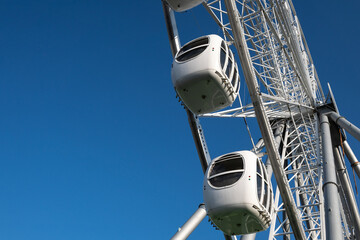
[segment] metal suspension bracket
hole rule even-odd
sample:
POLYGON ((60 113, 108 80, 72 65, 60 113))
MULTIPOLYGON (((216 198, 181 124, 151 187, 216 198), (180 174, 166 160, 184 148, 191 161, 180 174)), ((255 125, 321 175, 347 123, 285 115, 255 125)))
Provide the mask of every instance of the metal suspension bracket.
MULTIPOLYGON (((205 173, 206 169, 211 160, 210 155, 208 150, 203 132, 197 116, 185 107, 187 114, 190 127, 194 140, 199 157, 203 172, 205 173)), ((174 12, 168 5, 164 0, 162 2, 165 18, 171 50, 174 57, 179 50, 181 45, 178 33, 174 12)), ((205 205, 202 204, 196 212, 172 238, 174 240, 183 240, 187 238, 191 233, 198 225, 206 215, 205 205)), ((230 236, 224 235, 226 240, 237 240, 236 236, 230 236)))
MULTIPOLYGON (((190 110, 185 107, 187 114, 190 127, 194 140, 195 144, 200 160, 203 172, 205 172, 207 167, 211 160, 202 129, 200 124, 197 118, 190 110)), ((178 33, 174 12, 167 4, 164 0, 162 0, 165 18, 168 34, 170 44, 173 57, 179 50, 181 45, 180 40, 178 33)))

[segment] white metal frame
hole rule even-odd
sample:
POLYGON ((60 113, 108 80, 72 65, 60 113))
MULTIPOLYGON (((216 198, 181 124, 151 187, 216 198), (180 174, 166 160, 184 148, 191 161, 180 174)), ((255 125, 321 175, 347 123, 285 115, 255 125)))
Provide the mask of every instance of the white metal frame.
MULTIPOLYGON (((283 150, 280 156, 283 172, 282 176, 286 176, 287 180, 277 183, 290 190, 292 195, 286 204, 296 206, 296 211, 290 214, 296 214, 294 221, 299 221, 298 226, 303 226, 303 231, 299 230, 298 236, 306 237, 306 239, 319 239, 321 235, 321 217, 320 210, 321 198, 319 194, 321 178, 319 147, 318 122, 314 110, 315 105, 325 101, 322 91, 318 84, 317 76, 309 53, 304 46, 302 33, 296 17, 289 7, 291 3, 276 1, 261 1, 236 1, 236 7, 238 11, 238 20, 243 31, 248 52, 247 56, 256 78, 258 88, 256 92, 260 99, 264 115, 267 121, 282 118, 287 119, 286 126, 288 134, 282 140, 283 150), (294 25, 289 26, 288 21, 292 16, 294 25), (292 35, 292 41, 286 36, 292 35), (303 54, 299 55, 299 47, 303 54), (287 13, 284 7, 287 3, 287 13)), ((289 222, 284 203, 279 197, 279 190, 277 188, 275 208, 269 239, 282 238, 286 235, 293 235, 293 230, 289 226, 289 222)), ((231 25, 231 16, 222 8, 225 4, 220 1, 202 3, 217 23, 223 30, 224 36, 235 42, 231 25)), ((255 117, 253 106, 242 107, 205 115, 207 117, 255 117)), ((270 136, 272 132, 267 131, 270 136)))
MULTIPOLYGON (((212 113, 196 116, 223 118, 234 117, 239 118, 256 117, 262 135, 269 161, 277 184, 276 188, 272 221, 270 228, 269 239, 322 239, 326 239, 325 226, 325 216, 323 184, 327 184, 323 179, 324 150, 322 144, 320 122, 317 113, 319 106, 325 105, 325 97, 318 78, 306 41, 291 0, 210 0, 202 3, 205 8, 223 32, 224 39, 233 44, 237 51, 251 98, 252 103, 244 106, 240 99, 240 107, 235 107, 212 113)), ((348 208, 341 207, 346 201, 345 193, 341 190, 338 196, 340 200, 341 224, 344 238, 350 239, 354 228, 348 208)), ((360 130, 355 129, 356 134, 360 134, 360 130)))

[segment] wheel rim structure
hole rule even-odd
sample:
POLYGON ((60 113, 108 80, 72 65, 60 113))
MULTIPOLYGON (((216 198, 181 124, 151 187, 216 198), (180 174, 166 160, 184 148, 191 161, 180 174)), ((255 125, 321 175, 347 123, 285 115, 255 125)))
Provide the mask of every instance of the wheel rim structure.
MULTIPOLYGON (((246 106, 236 107, 213 113, 198 115, 200 117, 233 118, 256 117, 265 144, 266 150, 277 185, 269 235, 269 239, 326 239, 323 188, 323 175, 322 171, 323 159, 318 108, 327 103, 322 89, 304 36, 292 2, 280 0, 212 0, 201 3, 223 32, 223 38, 232 43, 236 48, 252 103, 246 106), (275 132, 281 128, 280 136, 276 140, 275 132)), ((349 219, 349 209, 344 204, 340 207, 342 232, 345 238, 351 238, 354 227, 349 219)), ((340 199, 345 197, 340 190, 340 199)))

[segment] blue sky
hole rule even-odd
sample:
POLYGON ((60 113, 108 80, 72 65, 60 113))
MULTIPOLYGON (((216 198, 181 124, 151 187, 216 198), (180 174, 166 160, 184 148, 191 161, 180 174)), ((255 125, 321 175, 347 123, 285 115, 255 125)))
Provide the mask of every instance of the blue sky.
MULTIPOLYGON (((1 0, 0 8, 0 150, 0 238, 5 240, 80 239, 169 239, 202 202, 202 172, 187 121, 186 114, 176 99, 170 77, 171 55, 160 1, 104 1, 56 0, 40 1, 1 0)), ((325 92, 327 92, 326 81, 331 83, 341 113, 357 125, 360 116, 358 102, 360 79, 358 72, 359 34, 358 1, 349 1, 345 4, 338 1, 306 1, 294 2, 325 92)), ((241 120, 203 119, 203 125, 212 157, 232 151, 250 148, 250 143, 241 120)), ((177 15, 182 43, 205 34, 218 33, 218 29, 212 24, 202 24, 209 18, 198 8, 199 14, 191 11, 177 15)), ((221 234, 204 221, 189 239, 221 239, 221 234)), ((360 157, 360 144, 350 137, 350 142, 356 154, 360 157)), ((258 139, 256 121, 250 121, 252 130, 258 139)))

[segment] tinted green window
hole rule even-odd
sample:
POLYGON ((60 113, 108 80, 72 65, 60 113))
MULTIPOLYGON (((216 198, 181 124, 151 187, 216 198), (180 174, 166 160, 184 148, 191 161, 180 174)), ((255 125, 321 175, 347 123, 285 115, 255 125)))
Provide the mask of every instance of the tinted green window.
POLYGON ((237 71, 235 67, 234 72, 231 83, 233 84, 231 85, 235 88, 237 88, 236 83, 237 83, 236 79, 237 81, 237 71))
POLYGON ((236 159, 221 161, 218 162, 213 165, 209 175, 210 177, 217 174, 222 173, 223 173, 234 170, 241 170, 244 168, 243 165, 243 160, 240 158, 236 158, 236 159))
POLYGON ((222 41, 221 46, 220 56, 221 68, 223 69, 225 64, 226 56, 227 49, 226 45, 224 41, 222 41))
POLYGON ((230 79, 231 68, 232 70, 232 62, 230 58, 229 59, 226 71, 227 78, 228 76, 230 79))
POLYGON ((193 41, 183 46, 178 53, 176 59, 179 62, 188 60, 193 58, 197 56, 203 52, 206 48, 207 47, 209 42, 209 38, 208 37, 204 37, 193 41))
POLYGON ((206 48, 208 46, 204 46, 204 47, 195 48, 195 49, 189 51, 182 54, 177 57, 177 61, 181 62, 184 61, 191 59, 197 56, 203 52, 206 48))
POLYGON ((268 212, 271 213, 272 203, 272 191, 270 187, 270 199, 269 203, 268 212))
POLYGON ((226 58, 226 53, 224 49, 221 49, 220 54, 220 60, 222 70, 224 67, 225 62, 226 58))
POLYGON ((180 50, 178 55, 179 55, 185 52, 190 49, 203 45, 205 45, 209 43, 209 41, 208 37, 204 37, 206 38, 200 38, 202 39, 195 40, 183 46, 180 50))
POLYGON ((209 171, 209 182, 212 186, 217 187, 222 187, 227 186, 233 184, 240 179, 243 174, 244 170, 244 165, 243 158, 240 156, 236 154, 228 154, 215 161, 211 166, 210 170, 209 171))
POLYGON ((240 179, 243 173, 244 172, 234 172, 236 173, 231 173, 223 175, 209 179, 209 180, 211 184, 212 185, 216 187, 222 187, 227 186, 233 184, 240 179))
POLYGON ((264 188, 265 193, 263 201, 263 203, 262 203, 264 207, 266 207, 268 196, 268 185, 265 181, 264 184, 265 182, 264 186, 265 184, 265 190, 264 188))
POLYGON ((258 173, 257 176, 257 194, 259 202, 261 201, 262 185, 262 178, 258 173))
POLYGON ((262 189, 263 185, 262 187, 263 180, 261 170, 260 161, 258 158, 257 163, 257 193, 259 202, 261 201, 262 189))
POLYGON ((222 41, 221 46, 221 48, 225 49, 224 50, 225 52, 226 48, 226 45, 224 41, 222 41))
POLYGON ((270 191, 270 185, 269 187, 268 182, 267 178, 268 180, 267 172, 264 165, 262 165, 264 174, 263 173, 265 188, 265 192, 263 206, 266 208, 268 208, 269 204, 267 201, 269 200, 267 199, 271 200, 269 202, 272 200, 268 199, 271 198, 270 191))
POLYGON ((237 75, 238 79, 235 92, 238 93, 239 92, 240 84, 240 77, 238 75, 237 73, 237 75))

